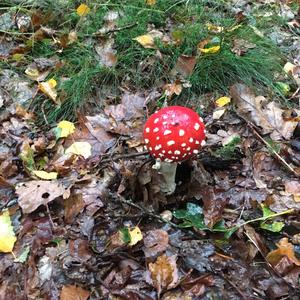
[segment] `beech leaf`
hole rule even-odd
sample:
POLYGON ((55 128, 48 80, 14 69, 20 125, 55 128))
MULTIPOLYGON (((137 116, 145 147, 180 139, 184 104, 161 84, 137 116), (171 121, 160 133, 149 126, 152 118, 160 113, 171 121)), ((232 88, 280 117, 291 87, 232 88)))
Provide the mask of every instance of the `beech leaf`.
POLYGON ((7 253, 12 252, 14 245, 14 244, 17 240, 14 232, 13 229, 9 213, 9 211, 4 211, 0 216, 0 252, 4 252, 7 253))

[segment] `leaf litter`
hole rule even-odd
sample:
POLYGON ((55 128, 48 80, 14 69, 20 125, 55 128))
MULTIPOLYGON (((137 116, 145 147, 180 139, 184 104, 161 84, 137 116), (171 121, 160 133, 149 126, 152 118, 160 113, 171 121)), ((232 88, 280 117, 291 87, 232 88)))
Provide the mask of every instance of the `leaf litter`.
MULTIPOLYGON (((230 88, 230 95, 208 95, 214 102, 201 112, 208 129, 208 146, 203 148, 197 160, 186 162, 179 166, 177 177, 178 187, 174 195, 166 197, 159 189, 160 176, 152 168, 153 160, 143 151, 142 128, 148 115, 154 112, 159 97, 168 97, 170 101, 190 88, 185 78, 192 75, 199 55, 212 55, 222 50, 222 45, 210 45, 211 40, 202 40, 198 53, 181 54, 175 63, 171 75, 178 79, 167 81, 158 87, 154 97, 151 90, 136 91, 125 84, 120 89, 119 98, 106 100, 100 114, 81 114, 77 123, 64 121, 46 128, 36 126, 29 106, 23 105, 37 96, 38 89, 53 101, 57 100, 56 80, 47 77, 59 62, 55 59, 41 58, 25 66, 25 73, 19 74, 11 69, 2 69, 0 76, 0 104, 1 112, 0 183, 1 187, 0 248, 2 252, 0 299, 14 299, 17 294, 23 299, 37 299, 43 297, 54 299, 204 299, 211 297, 223 299, 275 299, 296 297, 299 292, 299 176, 300 159, 292 141, 299 140, 299 109, 293 109, 292 113, 267 95, 259 95, 243 84, 237 83, 230 88), (217 114, 218 106, 223 110, 217 114)), ((94 46, 95 58, 109 69, 118 63, 113 37, 102 38, 115 30, 119 12, 112 11, 106 17, 102 30, 97 33, 101 37, 94 46)), ((157 51, 160 41, 166 46, 173 41, 163 29, 152 29, 134 39, 138 46, 157 51)), ((0 15, 1 30, 18 30, 24 33, 31 28, 27 17, 18 15, 15 23, 9 13, 0 15)), ((231 51, 241 56, 256 46, 246 41, 235 39, 231 51)), ((17 45, 6 38, 0 46, 0 58, 9 59, 17 45)), ((92 12, 92 8, 83 3, 73 10, 84 23, 92 12)), ((297 62, 293 61, 284 68, 297 84, 297 62)), ((56 38, 57 32, 45 26, 39 28, 40 37, 56 38)), ((288 4, 280 4, 282 14, 292 19, 288 4)), ((67 43, 76 43, 77 35, 76 31, 68 35, 67 43)), ((147 5, 155 8, 156 1, 147 1, 147 5)), ((250 6, 244 4, 245 15, 249 13, 250 6)), ((258 7, 263 3, 268 5, 274 1, 259 1, 258 7)), ((223 32, 219 25, 209 29, 223 32)))

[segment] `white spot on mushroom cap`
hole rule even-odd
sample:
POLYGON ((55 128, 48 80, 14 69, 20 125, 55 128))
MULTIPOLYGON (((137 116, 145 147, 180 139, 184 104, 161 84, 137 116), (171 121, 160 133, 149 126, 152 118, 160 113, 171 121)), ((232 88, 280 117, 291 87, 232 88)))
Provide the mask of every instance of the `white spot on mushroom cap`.
POLYGON ((184 136, 185 132, 183 129, 180 129, 179 132, 179 136, 184 136))
POLYGON ((175 118, 177 116, 174 114, 172 114, 172 118, 175 118))
POLYGON ((199 152, 199 150, 195 149, 193 151, 194 154, 198 154, 199 152))
POLYGON ((168 116, 167 115, 163 115, 163 119, 168 119, 168 116))
POLYGON ((149 151, 152 151, 152 147, 149 147, 149 151))
POLYGON ((171 156, 172 159, 176 159, 176 157, 175 156, 171 156))
POLYGON ((205 142, 207 141, 203 140, 202 139, 201 146, 203 146, 207 143, 205 142))
POLYGON ((173 140, 171 140, 167 142, 167 145, 170 146, 175 144, 175 141, 173 140))
POLYGON ((182 157, 183 157, 183 158, 187 156, 187 153, 184 153, 182 157))
POLYGON ((166 124, 169 122, 165 121, 161 123, 164 125, 168 125, 166 124))
POLYGON ((200 127, 200 124, 199 123, 195 123, 194 128, 194 129, 198 131, 200 127))
POLYGON ((175 150, 174 153, 176 155, 180 155, 182 153, 178 150, 175 150))
POLYGON ((195 140, 191 137, 190 139, 189 139, 190 144, 191 143, 195 140))
POLYGON ((203 131, 206 135, 206 131, 207 132, 205 128, 203 131))
POLYGON ((144 140, 147 145, 149 143, 149 139, 146 139, 144 140))
POLYGON ((164 135, 168 135, 172 133, 172 131, 167 129, 167 130, 164 131, 164 135))
POLYGON ((157 150, 161 149, 162 147, 162 145, 160 144, 158 145, 156 145, 154 149, 157 150))
POLYGON ((158 136, 157 135, 156 140, 159 140, 161 138, 158 136))
POLYGON ((153 129, 154 134, 155 133, 159 131, 159 128, 157 127, 153 129))
POLYGON ((186 146, 186 143, 182 143, 181 146, 184 147, 186 146))
POLYGON ((150 128, 148 127, 145 129, 146 133, 149 133, 150 132, 150 128))
POLYGON ((161 157, 164 157, 164 154, 161 153, 157 154, 161 157))
POLYGON ((168 154, 172 154, 173 153, 170 149, 168 152, 168 154))
POLYGON ((190 151, 191 149, 191 147, 187 147, 187 149, 185 150, 190 151))
POLYGON ((199 117, 200 122, 204 123, 203 122, 203 118, 201 117, 199 117))
POLYGON ((162 150, 162 153, 166 153, 166 151, 164 150, 162 150))
POLYGON ((154 124, 157 124, 159 122, 159 118, 157 118, 154 120, 154 124))
POLYGON ((195 140, 195 144, 199 144, 201 143, 197 140, 195 140))

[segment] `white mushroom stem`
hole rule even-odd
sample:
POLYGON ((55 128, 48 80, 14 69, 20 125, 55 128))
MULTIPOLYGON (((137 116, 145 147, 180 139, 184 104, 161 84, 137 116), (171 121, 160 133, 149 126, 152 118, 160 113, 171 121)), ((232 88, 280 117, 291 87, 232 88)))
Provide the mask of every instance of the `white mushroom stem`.
POLYGON ((169 162, 164 162, 156 161, 156 165, 153 165, 153 169, 159 170, 158 171, 158 173, 161 174, 163 180, 161 181, 160 182, 160 188, 162 192, 168 195, 170 195, 175 192, 176 186, 175 180, 177 165, 176 161, 171 163, 169 162))

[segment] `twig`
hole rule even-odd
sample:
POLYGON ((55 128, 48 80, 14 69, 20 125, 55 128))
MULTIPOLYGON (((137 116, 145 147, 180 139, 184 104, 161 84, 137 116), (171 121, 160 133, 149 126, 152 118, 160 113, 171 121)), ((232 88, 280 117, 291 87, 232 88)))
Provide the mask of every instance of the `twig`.
POLYGON ((130 206, 134 207, 140 210, 146 215, 150 216, 164 223, 166 223, 175 228, 179 228, 182 229, 181 227, 174 223, 165 219, 159 215, 158 215, 147 209, 143 207, 138 204, 131 201, 132 200, 127 200, 122 197, 123 196, 118 195, 118 198, 114 198, 118 201, 124 204, 126 204, 130 206))
MULTIPOLYGON (((109 28, 105 30, 101 31, 98 31, 92 34, 94 36, 103 36, 110 33, 116 32, 127 29, 131 28, 139 24, 137 23, 139 22, 134 22, 136 23, 129 24, 121 27, 113 28, 109 28)), ((90 34, 86 35, 89 36, 90 36, 90 34)))
POLYGON ((148 151, 144 151, 144 152, 133 153, 127 154, 119 155, 112 157, 106 159, 100 160, 98 164, 100 163, 104 163, 114 161, 121 159, 128 159, 141 156, 147 155, 149 153, 148 151))
MULTIPOLYGON (((272 153, 287 169, 297 177, 299 177, 299 174, 283 159, 276 151, 272 151, 272 153)), ((267 147, 272 148, 272 146, 259 134, 251 123, 247 121, 247 124, 260 141, 262 141, 267 147)))

